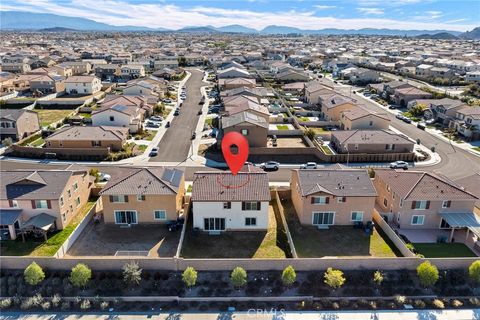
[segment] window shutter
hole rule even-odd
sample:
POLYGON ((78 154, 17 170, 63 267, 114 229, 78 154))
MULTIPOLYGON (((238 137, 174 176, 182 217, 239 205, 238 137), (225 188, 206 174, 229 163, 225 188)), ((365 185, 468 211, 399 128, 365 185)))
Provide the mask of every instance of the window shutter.
POLYGON ((13 201, 12 200, 8 200, 9 204, 10 209, 12 206, 13 208, 13 201))
POLYGON ((31 200, 32 208, 35 209, 36 209, 36 204, 35 200, 31 200))
POLYGON ((47 208, 49 209, 53 208, 51 206, 51 200, 47 200, 47 208))
POLYGON ((326 199, 325 203, 328 204, 329 202, 329 197, 326 197, 326 199))
POLYGON ((314 204, 314 197, 312 195, 311 200, 311 204, 314 204))
POLYGON ((450 208, 451 207, 451 203, 450 199, 447 203, 447 207, 450 208))
POLYGON ((257 202, 257 210, 260 211, 261 209, 261 202, 257 202))
POLYGON ((342 201, 345 202, 346 202, 346 197, 344 197, 346 196, 342 197, 342 201))
POLYGON ((242 211, 245 211, 245 202, 242 202, 242 211))
POLYGON ((426 209, 429 209, 430 205, 430 201, 427 201, 426 204, 426 209))
POLYGON ((411 209, 415 209, 416 205, 416 201, 412 201, 411 209))
POLYGON ((124 199, 126 203, 127 201, 127 204, 129 200, 128 197, 129 199, 128 195, 124 195, 124 199))
POLYGON ((110 195, 109 198, 110 203, 111 203, 115 202, 113 200, 113 195, 110 195))

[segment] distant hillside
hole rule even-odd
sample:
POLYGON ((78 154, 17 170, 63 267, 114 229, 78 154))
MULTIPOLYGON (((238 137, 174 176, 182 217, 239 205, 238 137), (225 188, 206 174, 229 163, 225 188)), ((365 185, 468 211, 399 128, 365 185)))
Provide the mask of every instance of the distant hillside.
POLYGON ((446 32, 440 32, 442 33, 430 34, 424 34, 417 36, 416 37, 416 38, 425 39, 429 39, 448 40, 453 40, 458 39, 460 38, 456 36, 446 32))
POLYGON ((473 31, 468 31, 460 35, 461 38, 471 40, 480 40, 480 27, 478 27, 472 30, 473 31))
POLYGON ((217 33, 221 32, 217 30, 213 27, 209 26, 206 26, 202 27, 186 27, 178 30, 178 32, 195 33, 217 33))
POLYGON ((23 12, 17 11, 0 11, 0 28, 3 30, 38 30, 54 28, 63 28, 79 30, 106 31, 140 31, 167 30, 165 29, 152 29, 144 27, 128 26, 115 26, 94 21, 89 19, 73 17, 69 17, 52 14, 23 12))
POLYGON ((54 27, 52 28, 48 28, 40 29, 37 31, 44 32, 74 32, 79 30, 69 28, 59 27, 54 27))
POLYGON ((225 26, 216 28, 215 29, 221 32, 232 33, 255 33, 259 32, 255 29, 246 27, 239 25, 227 25, 229 26, 225 26))

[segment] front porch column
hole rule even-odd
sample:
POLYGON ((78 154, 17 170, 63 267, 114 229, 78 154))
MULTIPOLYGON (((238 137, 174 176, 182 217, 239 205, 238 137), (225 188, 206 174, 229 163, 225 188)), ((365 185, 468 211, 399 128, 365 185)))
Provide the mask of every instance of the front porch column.
POLYGON ((454 235, 455 228, 452 228, 449 239, 450 244, 451 243, 454 235))
POLYGON ((15 240, 17 237, 15 227, 12 223, 12 225, 8 225, 9 232, 11 240, 15 240))

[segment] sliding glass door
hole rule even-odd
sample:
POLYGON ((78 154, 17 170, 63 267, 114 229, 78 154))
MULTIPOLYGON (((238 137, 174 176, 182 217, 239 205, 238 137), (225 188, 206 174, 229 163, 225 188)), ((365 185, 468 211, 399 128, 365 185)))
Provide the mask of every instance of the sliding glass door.
POLYGON ((137 212, 135 211, 130 211, 124 210, 126 211, 115 211, 115 223, 118 224, 137 224, 137 212))
POLYGON ((204 230, 209 231, 224 231, 225 229, 225 218, 204 218, 204 230))

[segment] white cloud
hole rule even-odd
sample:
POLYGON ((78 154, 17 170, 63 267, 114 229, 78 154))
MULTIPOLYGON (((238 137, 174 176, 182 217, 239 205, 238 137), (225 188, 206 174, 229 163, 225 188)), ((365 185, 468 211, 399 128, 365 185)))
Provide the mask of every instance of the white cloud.
POLYGON ((382 15, 384 14, 384 10, 380 8, 365 8, 361 7, 356 9, 358 10, 358 11, 365 14, 372 15, 382 15))
MULTIPOLYGON (((249 10, 231 9, 226 9, 210 6, 181 7, 177 5, 161 3, 129 3, 124 0, 65 0, 58 3, 51 0, 1 0, 2 4, 2 10, 17 10, 22 11, 52 13, 66 16, 86 18, 101 22, 119 26, 124 25, 141 26, 155 28, 161 27, 171 29, 179 29, 186 26, 200 26, 211 25, 218 27, 233 24, 238 24, 260 30, 269 25, 280 25, 308 29, 341 28, 341 29, 380 28, 403 29, 407 30, 416 29, 428 30, 441 29, 464 31, 473 29, 475 24, 449 24, 435 21, 417 20, 398 20, 376 17, 350 18, 320 17, 311 11, 307 12, 294 10, 262 12, 249 10)), ((362 8, 370 10, 370 14, 379 16, 383 10, 378 8, 362 8)))
POLYGON ((328 5, 316 5, 313 7, 319 10, 326 10, 336 8, 336 6, 328 5))

